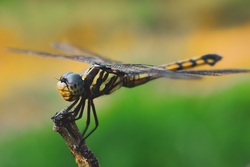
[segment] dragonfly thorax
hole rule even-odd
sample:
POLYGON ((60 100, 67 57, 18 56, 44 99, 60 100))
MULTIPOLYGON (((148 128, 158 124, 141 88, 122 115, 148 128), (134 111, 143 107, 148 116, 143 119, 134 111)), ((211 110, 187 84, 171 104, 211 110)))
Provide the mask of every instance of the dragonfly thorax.
POLYGON ((73 101, 80 97, 82 94, 84 90, 84 86, 82 78, 79 74, 71 72, 68 72, 61 76, 61 77, 57 84, 57 88, 59 92, 64 99, 64 100, 69 101, 73 101))

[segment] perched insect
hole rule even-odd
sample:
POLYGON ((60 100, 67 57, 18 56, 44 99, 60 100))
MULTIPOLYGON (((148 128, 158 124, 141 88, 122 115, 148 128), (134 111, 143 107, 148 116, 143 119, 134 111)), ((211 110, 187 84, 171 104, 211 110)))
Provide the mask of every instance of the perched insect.
POLYGON ((66 112, 72 112, 74 116, 75 120, 77 120, 81 118, 83 114, 86 101, 87 101, 87 112, 86 125, 82 135, 84 140, 88 137, 95 131, 99 124, 93 99, 103 95, 110 94, 122 87, 126 87, 131 88, 145 83, 152 80, 163 77, 174 79, 200 79, 204 76, 217 76, 226 74, 250 72, 248 69, 233 69, 211 70, 184 70, 186 69, 207 64, 212 66, 216 64, 222 57, 216 54, 207 54, 197 58, 184 61, 156 66, 143 64, 125 64, 105 58, 97 54, 85 49, 80 49, 67 43, 56 43, 52 46, 58 50, 69 54, 69 56, 65 55, 48 53, 30 50, 26 50, 11 48, 9 48, 10 51, 18 53, 35 55, 45 57, 51 57, 72 60, 90 64, 92 65, 81 75, 77 73, 69 72, 63 74, 57 84, 58 91, 66 101, 74 101, 66 110, 66 112), (90 123, 91 111, 93 114, 95 122, 95 127, 88 133, 86 133, 90 123))

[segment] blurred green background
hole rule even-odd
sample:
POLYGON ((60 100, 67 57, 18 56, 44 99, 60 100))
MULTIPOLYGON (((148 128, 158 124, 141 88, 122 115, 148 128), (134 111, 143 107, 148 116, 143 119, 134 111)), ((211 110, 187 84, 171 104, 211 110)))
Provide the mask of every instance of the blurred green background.
MULTIPOLYGON (((51 129, 53 124, 50 118, 56 112, 70 104, 64 101, 57 92, 55 85, 59 77, 65 72, 70 71, 79 72, 88 67, 86 64, 68 61, 14 54, 6 52, 5 47, 14 47, 40 50, 58 53, 49 47, 52 42, 59 41, 65 41, 88 48, 107 57, 129 63, 163 64, 208 53, 220 53, 225 58, 214 68, 250 68, 250 0, 220 0, 200 1, 196 0, 184 1, 179 0, 155 1, 106 1, 48 0, 40 1, 30 0, 24 1, 0 0, 0 74, 1 78, 0 97, 0 166, 14 167, 19 166, 76 166, 74 159, 61 137, 51 129)), ((250 167, 250 161, 250 86, 250 75, 244 74, 220 77, 206 78, 200 81, 187 81, 160 79, 136 88, 130 89, 123 88, 111 95, 98 98, 95 102, 99 118, 100 125, 96 132, 86 141, 99 160, 101 166, 108 167, 149 167, 153 166, 170 167, 250 167)), ((83 128, 84 120, 78 120, 79 127, 83 128)))

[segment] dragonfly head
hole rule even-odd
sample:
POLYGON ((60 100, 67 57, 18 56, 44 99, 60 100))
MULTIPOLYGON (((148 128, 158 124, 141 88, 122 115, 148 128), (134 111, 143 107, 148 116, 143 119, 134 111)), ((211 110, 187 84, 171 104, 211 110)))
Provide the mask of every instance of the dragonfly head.
POLYGON ((80 75, 76 73, 70 72, 66 72, 68 73, 63 74, 57 84, 57 88, 59 92, 64 99, 64 100, 69 101, 73 101, 80 97, 82 94, 84 90, 83 81, 80 75))

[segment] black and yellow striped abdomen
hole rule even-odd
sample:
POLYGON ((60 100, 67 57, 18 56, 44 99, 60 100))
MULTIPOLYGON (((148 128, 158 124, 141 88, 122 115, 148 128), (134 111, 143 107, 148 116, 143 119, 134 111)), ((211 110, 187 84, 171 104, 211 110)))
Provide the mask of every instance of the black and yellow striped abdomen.
MULTIPOLYGON (((206 54, 208 55, 204 55, 198 58, 195 58, 178 62, 168 64, 164 64, 159 67, 161 67, 171 71, 182 70, 192 68, 203 65, 211 65, 211 66, 215 65, 218 61, 222 59, 222 57, 216 54, 206 54)), ((145 83, 149 81, 160 77, 158 76, 150 75, 147 73, 137 73, 139 74, 129 75, 125 75, 124 79, 123 80, 123 86, 126 87, 134 87, 145 83)))
POLYGON ((218 61, 222 59, 222 57, 216 54, 209 54, 202 56, 199 58, 190 59, 185 61, 177 62, 164 65, 161 66, 165 67, 168 70, 174 71, 175 70, 184 70, 186 69, 195 67, 207 64, 207 65, 211 65, 211 66, 215 65, 218 61))

